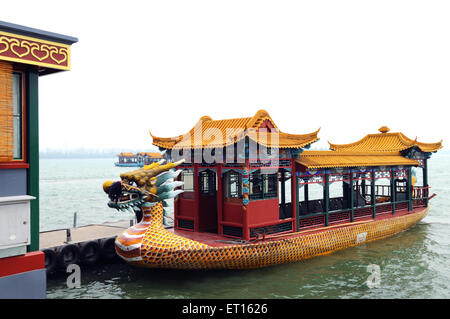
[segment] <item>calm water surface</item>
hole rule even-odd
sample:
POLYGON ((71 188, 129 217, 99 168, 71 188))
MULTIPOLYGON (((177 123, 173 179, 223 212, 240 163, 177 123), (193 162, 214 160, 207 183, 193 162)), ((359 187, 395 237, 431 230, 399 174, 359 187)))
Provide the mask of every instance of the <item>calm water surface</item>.
MULTIPOLYGON (((449 209, 450 187, 450 154, 434 154, 429 163, 429 182, 437 196, 431 200, 430 214, 413 228, 390 238, 339 251, 332 254, 294 263, 254 270, 232 271, 183 271, 136 269, 122 263, 87 269, 82 269, 81 288, 69 289, 66 285, 66 278, 64 274, 47 280, 47 298, 450 298, 450 213, 449 209), (371 264, 377 264, 381 270, 381 280, 379 288, 369 288, 366 283, 369 274, 366 267, 371 264)), ((132 214, 117 212, 107 207, 107 198, 101 187, 105 179, 117 180, 120 173, 131 169, 113 167, 114 159, 46 159, 40 161, 41 169, 41 230, 46 230, 71 227, 73 220, 73 212, 78 211, 78 224, 82 225, 134 218, 132 214)))

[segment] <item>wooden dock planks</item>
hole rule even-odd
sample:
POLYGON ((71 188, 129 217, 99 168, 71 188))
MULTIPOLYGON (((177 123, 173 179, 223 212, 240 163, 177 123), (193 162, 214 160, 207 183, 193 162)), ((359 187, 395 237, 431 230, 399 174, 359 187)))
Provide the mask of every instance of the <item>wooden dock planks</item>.
MULTIPOLYGON (((71 235, 71 243, 78 243, 110 237, 116 236, 131 226, 129 220, 124 221, 114 222, 101 224, 81 226, 79 227, 70 229, 71 235)), ((60 229, 40 233, 40 250, 61 246, 66 244, 67 237, 66 236, 66 229, 60 229)))

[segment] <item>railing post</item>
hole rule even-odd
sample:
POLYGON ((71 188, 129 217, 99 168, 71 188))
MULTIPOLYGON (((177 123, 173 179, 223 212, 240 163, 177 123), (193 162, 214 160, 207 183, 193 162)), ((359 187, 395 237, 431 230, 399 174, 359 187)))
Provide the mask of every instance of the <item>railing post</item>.
POLYGON ((354 220, 354 198, 353 181, 353 170, 351 169, 349 169, 349 173, 350 181, 349 179, 350 189, 350 213, 351 211, 350 217, 350 221, 353 222, 354 220))
POLYGON ((67 228, 66 231, 66 242, 64 243, 70 243, 72 240, 71 236, 71 232, 70 228, 67 228))
POLYGON ((73 228, 76 228, 77 226, 77 212, 74 212, 73 223, 73 228))

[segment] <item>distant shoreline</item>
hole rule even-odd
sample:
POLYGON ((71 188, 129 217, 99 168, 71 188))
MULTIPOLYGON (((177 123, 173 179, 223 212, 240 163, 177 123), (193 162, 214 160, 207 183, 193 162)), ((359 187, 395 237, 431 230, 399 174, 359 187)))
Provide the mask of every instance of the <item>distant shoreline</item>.
MULTIPOLYGON (((116 159, 120 151, 110 152, 100 152, 96 153, 90 152, 73 152, 67 151, 69 152, 43 152, 39 153, 39 158, 42 159, 116 159)), ((450 149, 440 149, 434 156, 445 155, 450 155, 450 149)), ((326 150, 324 149, 316 149, 319 150, 326 150)), ((139 152, 138 150, 133 152, 139 152)), ((150 151, 155 151, 154 149, 150 151)))
POLYGON ((62 155, 58 156, 59 155, 41 155, 40 154, 39 159, 117 159, 117 156, 105 156, 87 155, 70 155, 66 156, 62 155))
POLYGON ((98 158, 117 158, 117 154, 124 152, 130 152, 134 153, 143 152, 158 152, 158 150, 152 149, 138 149, 140 150, 132 149, 119 149, 94 150, 84 149, 62 150, 54 150, 52 149, 39 152, 39 159, 75 159, 98 158))

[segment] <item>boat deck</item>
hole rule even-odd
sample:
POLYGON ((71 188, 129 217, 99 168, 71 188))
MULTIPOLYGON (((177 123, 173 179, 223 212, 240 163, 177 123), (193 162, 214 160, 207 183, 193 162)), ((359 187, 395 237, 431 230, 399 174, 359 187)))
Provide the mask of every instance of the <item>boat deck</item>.
POLYGON ((238 245, 254 243, 265 241, 269 241, 293 238, 301 235, 313 233, 335 228, 342 227, 375 221, 412 214, 423 211, 424 207, 415 207, 412 211, 404 210, 397 210, 394 216, 391 212, 379 213, 375 219, 369 217, 359 218, 358 220, 356 217, 354 222, 340 222, 324 227, 313 227, 301 230, 298 232, 284 233, 280 234, 266 235, 265 240, 261 239, 248 241, 232 238, 209 232, 197 232, 185 230, 176 230, 172 228, 168 230, 177 235, 214 247, 221 247, 233 245, 238 245))
MULTIPOLYGON (((70 229, 71 237, 70 243, 79 243, 92 240, 117 236, 125 230, 130 227, 130 220, 116 222, 92 225, 88 225, 70 229)), ((166 229, 180 236, 206 244, 213 247, 220 247, 253 243, 262 241, 263 239, 247 241, 240 239, 232 238, 209 232, 196 232, 184 230, 176 230, 172 227, 166 227, 166 229)), ((307 229, 303 229, 298 232, 267 235, 264 240, 267 241, 276 240, 282 238, 289 239, 299 235, 317 232, 329 229, 373 221, 372 217, 367 217, 358 219, 351 223, 347 222, 341 222, 330 225, 326 227, 312 227, 307 229)), ((66 229, 61 229, 57 230, 47 231, 40 233, 40 250, 65 245, 67 242, 67 233, 66 229)), ((404 210, 397 210, 394 216, 399 216, 416 213, 424 209, 424 207, 415 207, 412 211, 404 210)), ((387 212, 378 214, 375 220, 379 220, 393 217, 392 212, 387 212)))

